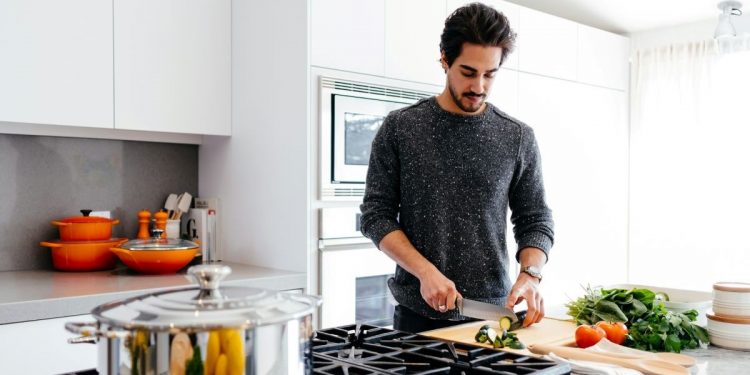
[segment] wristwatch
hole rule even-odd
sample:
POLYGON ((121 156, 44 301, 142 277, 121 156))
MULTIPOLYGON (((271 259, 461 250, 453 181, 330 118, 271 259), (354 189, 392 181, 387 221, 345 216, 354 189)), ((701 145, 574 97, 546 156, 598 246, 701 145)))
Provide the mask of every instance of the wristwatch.
POLYGON ((541 271, 538 267, 534 266, 524 266, 526 267, 522 267, 521 272, 523 272, 531 276, 537 278, 541 283, 542 279, 542 276, 541 271))

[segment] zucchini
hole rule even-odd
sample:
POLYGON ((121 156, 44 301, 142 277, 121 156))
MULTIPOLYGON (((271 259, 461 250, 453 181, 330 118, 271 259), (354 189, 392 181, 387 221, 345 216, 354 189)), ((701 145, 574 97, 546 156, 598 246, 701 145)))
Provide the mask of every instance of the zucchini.
POLYGON ((512 322, 510 318, 506 316, 505 316, 501 318, 500 317, 499 323, 500 327, 505 331, 506 331, 510 330, 512 322))

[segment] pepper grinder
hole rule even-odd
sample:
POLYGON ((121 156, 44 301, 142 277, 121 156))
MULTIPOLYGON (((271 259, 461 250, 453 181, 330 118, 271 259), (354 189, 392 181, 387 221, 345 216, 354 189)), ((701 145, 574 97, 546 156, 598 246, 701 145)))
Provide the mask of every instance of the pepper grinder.
POLYGON ((150 239, 149 230, 149 220, 151 216, 150 212, 144 209, 138 212, 139 224, 139 230, 137 236, 138 239, 150 239))
POLYGON ((169 214, 163 211, 159 211, 154 214, 155 226, 155 228, 160 229, 164 232, 161 233, 161 238, 167 238, 166 233, 166 227, 168 215, 169 214))

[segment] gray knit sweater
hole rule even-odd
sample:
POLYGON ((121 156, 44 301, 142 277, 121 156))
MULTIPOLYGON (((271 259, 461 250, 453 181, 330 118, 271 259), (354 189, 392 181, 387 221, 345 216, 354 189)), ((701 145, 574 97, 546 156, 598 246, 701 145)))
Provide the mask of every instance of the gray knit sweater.
MULTIPOLYGON (((463 297, 501 304, 511 287, 506 234, 507 211, 509 206, 518 249, 531 246, 539 248, 548 254, 553 242, 553 223, 550 211, 545 202, 540 156, 532 129, 489 104, 480 115, 464 116, 444 111, 433 97, 389 114, 373 141, 361 217, 362 233, 378 245, 384 236, 397 229, 403 230, 416 249, 454 283, 463 297)), ((421 297, 419 280, 399 266, 388 284, 397 302, 424 316, 441 319, 461 319, 456 310, 440 313, 429 307, 421 297)))

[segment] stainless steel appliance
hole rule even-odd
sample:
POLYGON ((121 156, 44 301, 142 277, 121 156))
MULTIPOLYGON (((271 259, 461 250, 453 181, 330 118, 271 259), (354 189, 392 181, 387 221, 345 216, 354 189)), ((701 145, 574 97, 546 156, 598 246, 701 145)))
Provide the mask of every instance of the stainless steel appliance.
POLYGON ((91 312, 97 321, 90 323, 67 323, 66 327, 69 331, 85 335, 70 342, 96 342, 98 346, 98 374, 158 374, 193 373, 223 369, 233 374, 310 374, 312 357, 311 344, 313 333, 312 315, 321 302, 317 297, 252 288, 229 286, 219 287, 219 282, 230 273, 229 267, 216 264, 205 264, 189 268, 188 273, 199 281, 200 287, 184 288, 143 295, 98 306, 91 312))
POLYGON ((319 81, 320 89, 320 132, 321 136, 320 149, 320 200, 359 200, 363 195, 371 144, 374 137, 387 114, 392 111, 409 105, 421 99, 435 95, 435 93, 386 86, 321 76, 319 81))
POLYGON ((497 374, 511 375, 516 374, 543 374, 547 375, 570 374, 571 370, 569 364, 560 364, 547 360, 517 353, 506 352, 462 343, 457 343, 385 328, 365 325, 349 325, 329 329, 317 330, 313 343, 315 374, 461 374, 465 375, 480 374, 486 375, 497 374))
POLYGON ((359 219, 360 213, 358 207, 337 207, 320 209, 320 238, 319 242, 320 292, 324 302, 321 307, 321 328, 325 328, 354 323, 363 323, 382 326, 392 326, 394 303, 387 285, 387 281, 395 271, 396 263, 374 246, 370 240, 362 236, 359 230, 359 219))

